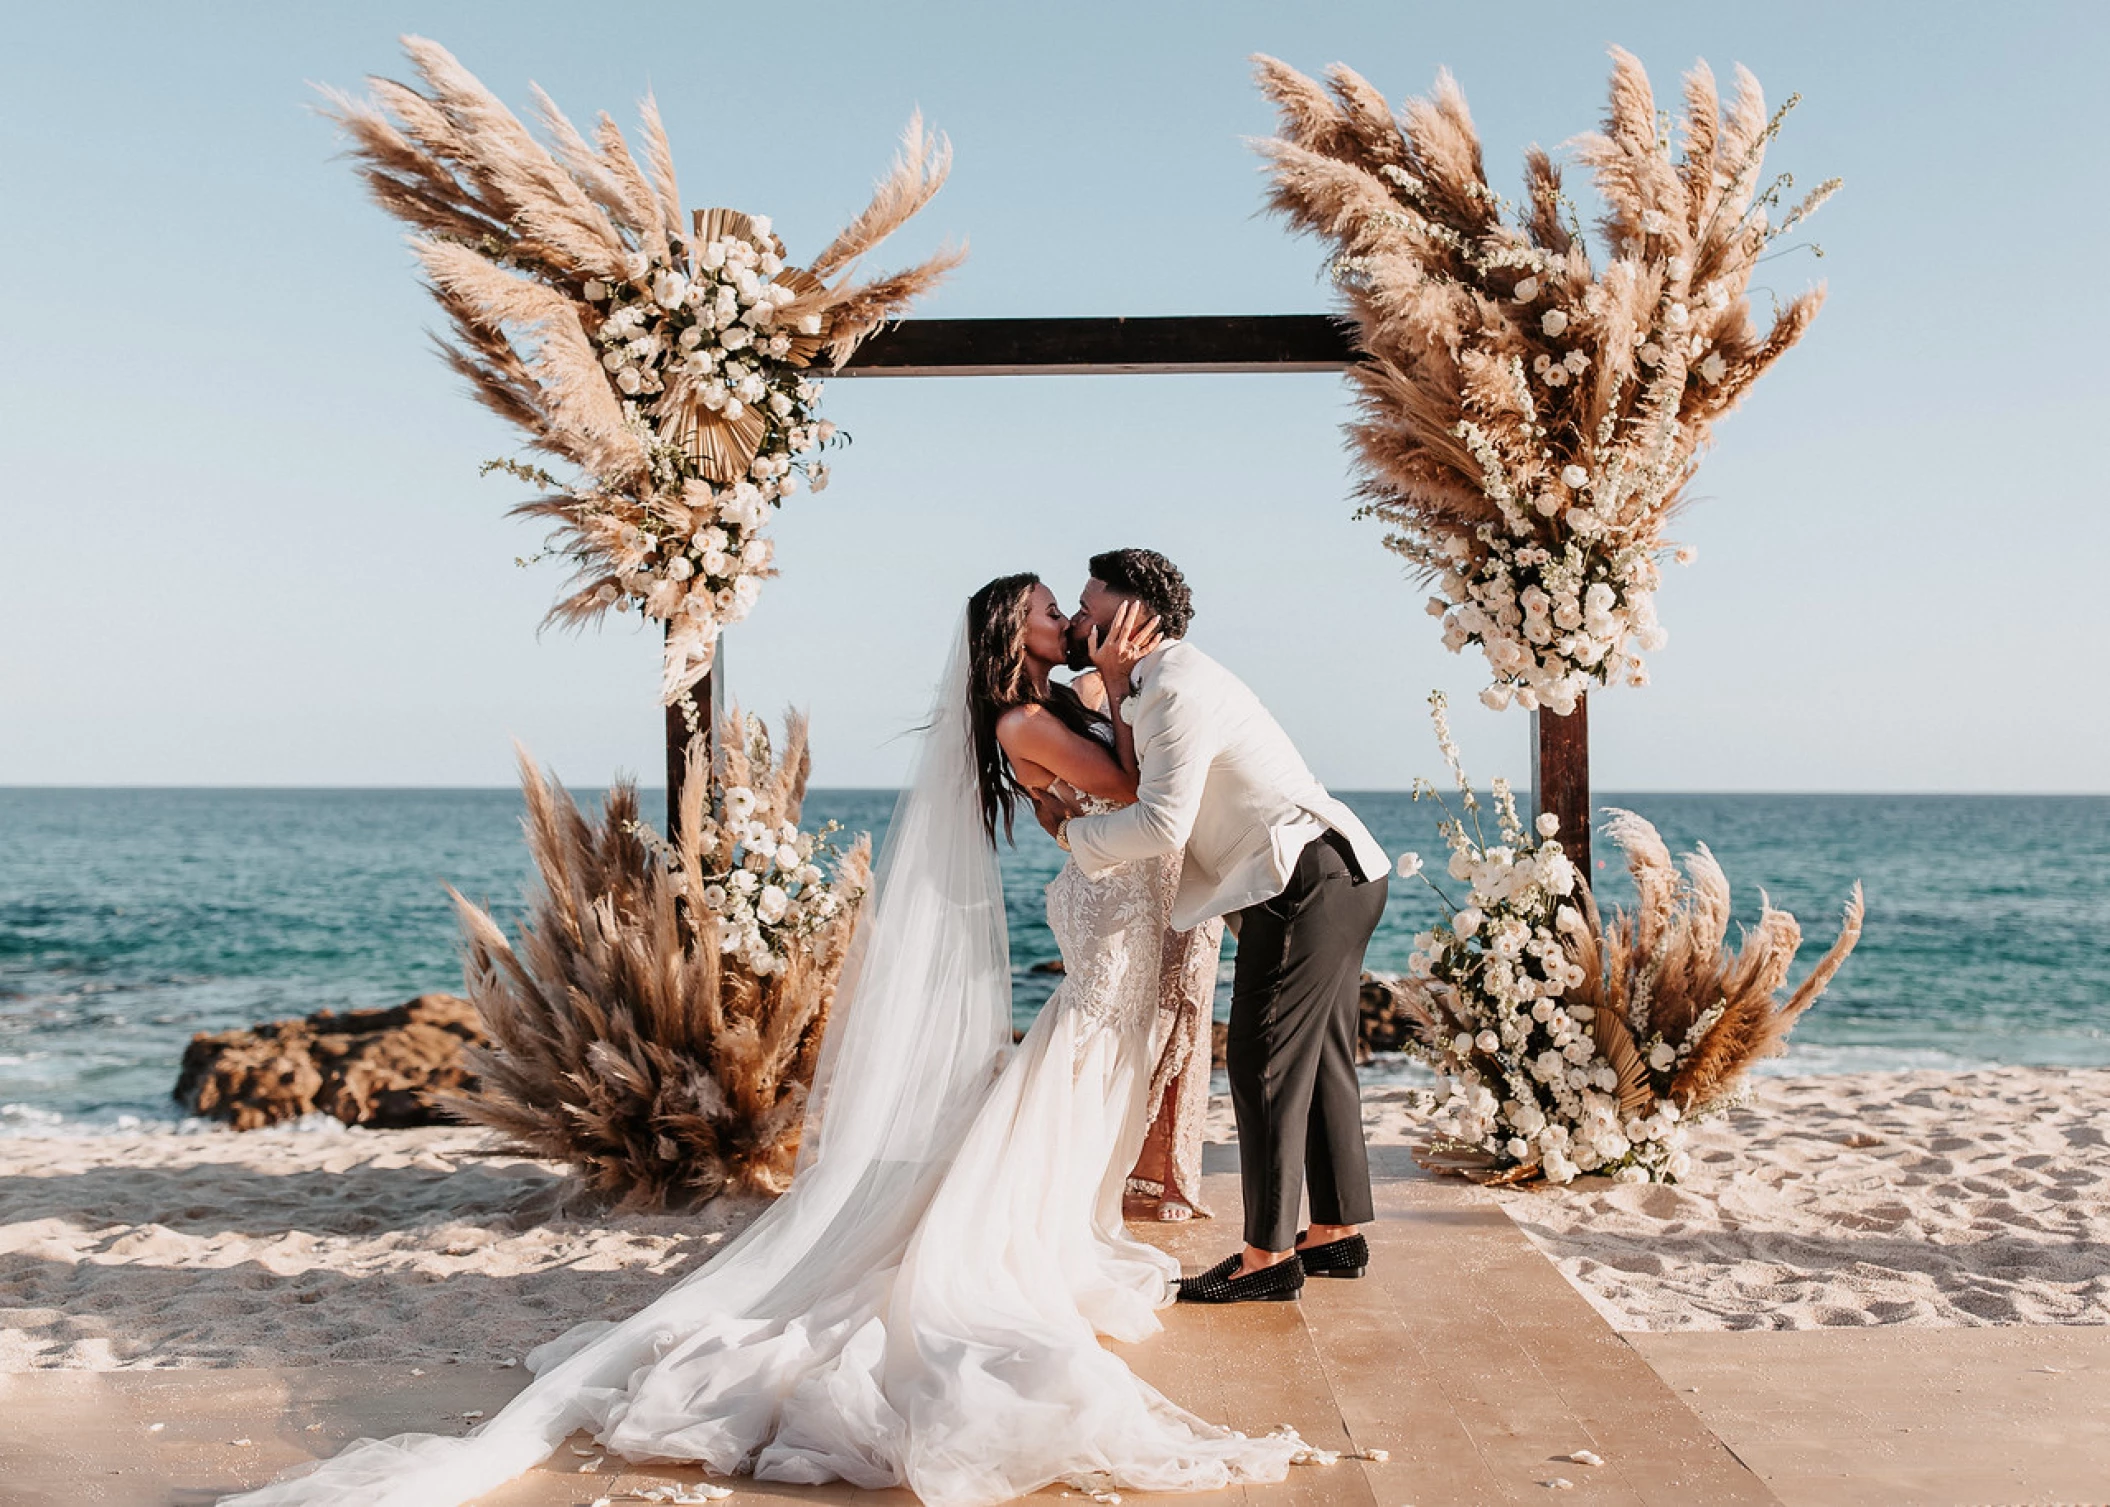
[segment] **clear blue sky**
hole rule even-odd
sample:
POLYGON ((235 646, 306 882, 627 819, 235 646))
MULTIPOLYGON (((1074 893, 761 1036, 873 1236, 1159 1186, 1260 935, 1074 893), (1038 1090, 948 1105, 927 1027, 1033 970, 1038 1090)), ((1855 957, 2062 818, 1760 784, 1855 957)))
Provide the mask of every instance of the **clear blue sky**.
MULTIPOLYGON (((537 80, 577 117, 658 92, 690 200, 770 212, 797 257, 857 209, 916 106, 955 140, 955 177, 894 254, 966 236, 973 255, 929 315, 1277 312, 1328 308, 1318 250, 1258 213, 1262 181, 1242 139, 1271 128, 1244 58, 1264 49, 1310 71, 1344 59, 1398 100, 1450 65, 1468 92, 1498 186, 1514 190, 1522 147, 1558 143, 1597 120, 1611 42, 1636 50, 1666 96, 1694 57, 1752 66, 1774 99, 1804 93, 1774 163, 1847 185, 1812 227, 1829 256, 1768 266, 1782 293, 1826 276, 1832 299, 1811 335, 1722 427, 1683 530, 1702 558, 1668 583, 1653 687, 1600 696, 1592 714, 1600 789, 2110 790, 2103 411, 2110 389, 2101 118, 2110 11, 2101 5, 1094 4, 102 5, 77 1, 13 12, 0 74, 5 220, 0 430, 0 783, 505 784, 515 735, 578 785, 659 764, 655 643, 628 624, 578 638, 534 632, 560 572, 513 565, 537 537, 502 515, 518 489, 475 468, 517 447, 425 349, 429 310, 395 226, 365 202, 307 85, 401 71, 397 34, 434 36, 517 107, 537 80)), ((891 784, 958 605, 987 576, 1032 567, 1069 593, 1095 549, 1145 542, 1187 568, 1201 608, 1193 636, 1251 681, 1337 788, 1395 787, 1436 765, 1421 706, 1432 685, 1471 701, 1479 663, 1449 656, 1370 526, 1351 522, 1335 377, 846 381, 830 386, 826 410, 856 437, 826 495, 799 499, 778 527, 783 574, 728 647, 734 689, 767 711, 794 700, 814 712, 821 784, 891 784)), ((1477 771, 1521 773, 1526 719, 1471 710, 1459 720, 1477 771)))

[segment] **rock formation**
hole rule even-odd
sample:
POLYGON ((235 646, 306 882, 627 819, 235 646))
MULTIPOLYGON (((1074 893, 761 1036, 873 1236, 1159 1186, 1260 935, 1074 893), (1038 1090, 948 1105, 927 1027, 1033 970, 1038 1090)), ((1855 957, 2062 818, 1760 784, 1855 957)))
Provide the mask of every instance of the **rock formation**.
POLYGON ((192 1113, 229 1122, 238 1130, 255 1129, 321 1110, 350 1125, 397 1127, 453 1122, 436 1104, 438 1094, 474 1086, 462 1054, 467 1045, 488 1045, 473 1006, 463 998, 429 993, 394 1008, 319 1013, 244 1029, 195 1035, 185 1051, 173 1096, 192 1113))

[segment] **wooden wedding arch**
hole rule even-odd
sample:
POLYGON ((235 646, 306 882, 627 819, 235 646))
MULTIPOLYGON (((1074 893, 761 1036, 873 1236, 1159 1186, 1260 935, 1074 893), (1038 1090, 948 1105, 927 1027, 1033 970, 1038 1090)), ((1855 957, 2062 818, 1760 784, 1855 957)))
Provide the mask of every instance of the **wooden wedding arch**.
MULTIPOLYGON (((1108 318, 905 319, 875 332, 860 345, 834 377, 893 377, 1338 372, 1361 359, 1349 323, 1323 315, 1108 318)), ((1530 713, 1534 809, 1557 815, 1564 848, 1586 875, 1591 873, 1587 698, 1578 698, 1574 713, 1563 717, 1539 710, 1530 713)), ((666 766, 670 829, 680 796, 691 734, 679 704, 666 712, 666 766)), ((715 670, 696 687, 694 700, 714 712, 703 724, 713 726, 723 680, 715 670)))

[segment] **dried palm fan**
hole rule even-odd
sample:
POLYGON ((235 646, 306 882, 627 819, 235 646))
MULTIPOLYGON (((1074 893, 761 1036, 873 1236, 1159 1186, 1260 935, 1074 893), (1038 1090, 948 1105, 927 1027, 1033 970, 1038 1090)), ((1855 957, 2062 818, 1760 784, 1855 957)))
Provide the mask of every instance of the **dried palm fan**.
POLYGON ((1737 94, 1726 115, 1704 63, 1687 75, 1681 133, 1674 141, 1637 59, 1617 48, 1605 131, 1575 143, 1604 201, 1605 266, 1595 270, 1556 165, 1537 147, 1526 155, 1526 203, 1512 208, 1489 185, 1465 98, 1448 73, 1398 114, 1364 78, 1337 64, 1322 85, 1272 58, 1256 58, 1260 87, 1279 108, 1281 132, 1258 147, 1272 165, 1271 207, 1336 247, 1335 272, 1366 359, 1351 369, 1360 415, 1348 429, 1366 515, 1392 526, 1385 542, 1440 592, 1429 602, 1453 651, 1478 643, 1494 675, 1483 700, 1567 712, 1590 684, 1646 680, 1641 654, 1663 640, 1652 605, 1664 533, 1714 423, 1805 330, 1823 299, 1819 288, 1791 300, 1762 335, 1751 321, 1747 289, 1757 258, 1837 188, 1828 181, 1772 223, 1788 175, 1761 188, 1762 160, 1787 108, 1768 116, 1756 80, 1739 68, 1737 94))
POLYGON ((854 265, 931 199, 949 171, 950 146, 912 120, 901 155, 869 205, 804 268, 795 267, 765 220, 720 208, 684 214, 665 130, 650 98, 642 106, 644 162, 605 113, 588 139, 537 90, 544 144, 441 46, 416 37, 403 42, 425 88, 373 78, 369 100, 329 96, 373 199, 411 228, 413 248, 453 332, 439 350, 488 408, 525 432, 531 448, 577 469, 569 482, 511 462, 505 467, 553 489, 517 511, 550 519, 578 573, 550 619, 579 626, 622 604, 667 627, 661 700, 673 705, 708 671, 723 624, 746 615, 770 563, 761 525, 806 474, 817 489, 826 471, 799 458, 827 443, 808 369, 823 354, 838 367, 868 333, 934 286, 964 253, 947 249, 901 272, 861 280, 854 265))

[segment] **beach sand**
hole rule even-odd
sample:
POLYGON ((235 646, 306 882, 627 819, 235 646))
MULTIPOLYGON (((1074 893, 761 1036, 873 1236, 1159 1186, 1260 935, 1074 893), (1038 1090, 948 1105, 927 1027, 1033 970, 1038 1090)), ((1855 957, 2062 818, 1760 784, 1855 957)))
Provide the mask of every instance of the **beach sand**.
MULTIPOLYGON (((504 1364, 582 1319, 628 1314, 704 1260, 759 1207, 720 1203, 695 1216, 617 1216, 565 1209, 560 1168, 494 1151, 484 1131, 453 1128, 377 1132, 305 1127, 245 1133, 169 1131, 0 1139, 0 1370, 313 1365, 348 1362, 504 1364)), ((2002 1069, 1952 1074, 1925 1072, 1758 1080, 1751 1105, 1695 1128, 1693 1180, 1674 1189, 1583 1180, 1563 1190, 1503 1192, 1502 1207, 1616 1329, 1635 1330, 2110 1323, 2110 1070, 2002 1069)), ((1397 1144, 1419 1135, 1429 1096, 1409 1087, 1371 1086, 1364 1096, 1372 1141, 1397 1144)), ((1212 1134, 1228 1140, 1228 1104, 1213 1106, 1212 1134)))

